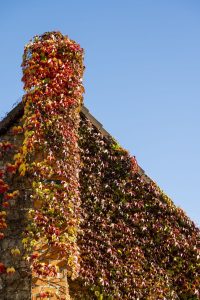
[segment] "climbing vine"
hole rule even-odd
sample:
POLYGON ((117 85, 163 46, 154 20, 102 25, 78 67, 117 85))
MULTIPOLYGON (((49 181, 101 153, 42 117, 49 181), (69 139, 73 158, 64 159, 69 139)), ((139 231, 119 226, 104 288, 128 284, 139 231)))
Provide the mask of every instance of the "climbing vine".
MULTIPOLYGON (((6 155, 11 159, 0 170, 0 239, 4 239, 7 226, 7 216, 11 203, 20 197, 20 187, 17 191, 12 185, 12 179, 14 175, 25 181, 31 206, 27 214, 28 224, 23 233, 23 243, 26 250, 26 258, 32 268, 32 275, 47 278, 56 276, 59 269, 67 269, 67 276, 75 280, 69 284, 75 299, 108 299, 112 300, 131 299, 164 300, 162 299, 198 300, 200 295, 198 266, 199 256, 198 248, 199 231, 181 209, 177 208, 167 196, 150 180, 141 175, 135 158, 131 156, 111 138, 105 137, 90 122, 82 113, 79 127, 80 110, 84 90, 82 84, 83 68, 83 50, 72 40, 58 32, 51 32, 35 37, 25 48, 22 65, 25 94, 23 98, 24 112, 21 124, 12 127, 11 131, 14 136, 21 136, 22 144, 18 147, 7 141, 0 141, 0 157, 2 161, 6 155), (51 256, 60 264, 51 263, 51 256)), ((15 265, 0 263, 0 273, 11 275, 15 273, 15 265)), ((21 254, 20 249, 16 247, 9 250, 14 259, 21 254)), ((50 297, 51 293, 44 290, 38 295, 42 298, 50 297)))
MULTIPOLYGON (((54 277, 65 268, 69 277, 74 278, 78 276, 80 265, 79 249, 77 245, 77 235, 79 231, 80 215, 79 174, 80 161, 79 156, 78 138, 79 114, 82 103, 82 96, 84 89, 82 85, 83 67, 83 51, 78 44, 58 32, 52 32, 35 37, 25 48, 22 65, 24 88, 26 92, 23 98, 24 112, 20 125, 12 126, 11 133, 18 139, 21 134, 22 145, 18 147, 6 140, 0 143, 0 159, 9 154, 9 160, 0 171, 0 199, 3 210, 0 211, 0 239, 4 238, 7 226, 6 217, 11 201, 19 197, 20 191, 12 189, 11 185, 13 176, 24 178, 24 183, 28 192, 27 196, 31 202, 31 207, 27 214, 28 224, 24 231, 22 241, 26 250, 26 258, 32 270, 32 276, 36 278, 42 276, 44 279, 54 277)), ((6 273, 10 275, 16 272, 13 265, 6 265, 0 261, 0 273, 6 273)), ((13 258, 22 254, 16 246, 10 251, 13 258)), ((52 293, 43 290, 38 294, 42 299, 52 293)), ((62 297, 65 291, 59 288, 62 297)))
POLYGON ((25 48, 22 65, 24 88, 27 92, 23 98, 24 105, 23 128, 25 138, 19 153, 15 156, 15 160, 19 166, 18 170, 21 176, 26 176, 31 179, 33 208, 29 212, 28 217, 30 221, 25 233, 23 243, 26 249, 31 253, 27 258, 31 263, 33 271, 38 275, 53 276, 57 274, 57 266, 41 262, 44 252, 40 253, 40 247, 46 245, 46 253, 56 254, 68 270, 68 275, 75 278, 79 271, 79 251, 76 240, 80 222, 79 170, 79 151, 77 143, 78 136, 77 132, 79 124, 79 113, 82 102, 82 95, 84 90, 82 85, 83 65, 83 51, 78 44, 58 32, 51 32, 35 37, 25 48))
MULTIPOLYGON (((83 221, 81 227, 84 235, 78 236, 82 259, 80 277, 85 284, 92 289, 97 299, 171 299, 195 299, 199 299, 199 279, 198 266, 199 256, 198 252, 199 232, 192 221, 187 218, 183 211, 175 206, 171 200, 158 189, 157 185, 138 173, 137 165, 134 159, 112 139, 106 138, 83 116, 79 130, 79 143, 81 150, 82 167, 80 177, 81 198, 85 200, 81 204, 83 221)), ((82 299, 80 294, 76 299, 82 299)))
MULTIPOLYGON (((16 146, 12 142, 3 139, 0 143, 0 158, 2 162, 5 162, 0 170, 0 227, 0 240, 3 240, 5 237, 5 232, 8 228, 8 224, 7 219, 8 211, 12 203, 18 198, 20 194, 19 190, 15 190, 11 184, 13 175, 14 175, 17 169, 17 165, 6 162, 6 159, 9 158, 12 160, 13 156, 17 150, 16 146)), ((0 274, 4 274, 10 275, 15 273, 14 260, 8 265, 6 265, 2 262, 0 262, 0 274)), ((17 248, 10 248, 10 253, 13 258, 20 255, 20 250, 17 248)))

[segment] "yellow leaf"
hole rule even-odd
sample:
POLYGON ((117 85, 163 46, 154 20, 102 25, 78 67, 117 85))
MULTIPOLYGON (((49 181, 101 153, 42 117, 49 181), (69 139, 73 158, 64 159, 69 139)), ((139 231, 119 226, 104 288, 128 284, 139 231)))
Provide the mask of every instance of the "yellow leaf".
POLYGON ((40 199, 36 199, 34 202, 34 206, 37 210, 38 209, 42 207, 42 201, 40 199))
POLYGON ((11 254, 15 256, 20 255, 20 250, 17 248, 13 249, 11 249, 11 254))
POLYGON ((11 274, 15 273, 15 268, 13 267, 8 267, 6 270, 7 274, 11 274))
POLYGON ((23 163, 19 166, 19 172, 21 176, 24 176, 26 171, 26 165, 27 164, 23 163))
POLYGON ((14 159, 15 161, 19 161, 21 159, 21 155, 22 154, 18 153, 14 155, 14 159))
POLYGON ((24 154, 26 157, 27 151, 27 147, 28 146, 24 145, 22 147, 23 156, 24 154))

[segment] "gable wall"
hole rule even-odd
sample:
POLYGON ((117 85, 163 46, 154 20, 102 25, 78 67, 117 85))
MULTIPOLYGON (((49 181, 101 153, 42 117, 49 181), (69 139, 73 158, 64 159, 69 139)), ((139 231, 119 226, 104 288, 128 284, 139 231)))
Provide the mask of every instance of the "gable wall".
MULTIPOLYGON (((81 270, 79 278, 74 281, 69 281, 69 291, 71 299, 77 300, 88 299, 165 299, 198 299, 198 289, 199 283, 197 267, 197 247, 199 231, 180 209, 176 208, 170 199, 161 192, 158 187, 143 174, 140 169, 136 172, 132 169, 134 165, 129 154, 113 141, 111 137, 103 132, 100 124, 94 125, 94 119, 85 116, 87 112, 81 114, 81 122, 79 132, 79 145, 81 153, 80 187, 82 204, 81 209, 82 213, 81 232, 78 239, 78 244, 81 251, 81 270)), ((44 288, 44 284, 40 283, 40 289, 31 289, 31 280, 29 268, 20 256, 13 258, 10 253, 10 248, 19 248, 22 254, 21 234, 26 226, 26 210, 30 207, 28 185, 25 178, 17 178, 11 180, 13 189, 20 187, 24 191, 8 210, 8 216, 9 226, 6 233, 7 237, 0 242, 1 257, 7 266, 14 265, 17 272, 12 275, 0 275, 0 300, 18 300, 37 299, 36 295, 44 288)), ((23 136, 14 137, 9 130, 1 135, 1 140, 7 139, 19 147, 23 140, 23 136)), ((13 153, 7 154, 1 161, 1 167, 10 160, 13 153)), ((67 284, 67 279, 65 275, 62 280, 67 284)))
MULTIPOLYGON (((79 133, 79 143, 81 151, 81 160, 80 183, 82 205, 81 209, 83 222, 81 224, 83 234, 78 238, 82 257, 82 267, 80 275, 80 279, 93 289, 97 299, 171 299, 198 299, 200 286, 197 263, 198 259, 198 252, 199 230, 180 208, 176 207, 173 203, 158 187, 153 181, 146 180, 143 174, 136 170, 135 160, 111 138, 105 136, 86 118, 82 117, 79 133)), ((82 299, 80 294, 78 299, 82 299)))

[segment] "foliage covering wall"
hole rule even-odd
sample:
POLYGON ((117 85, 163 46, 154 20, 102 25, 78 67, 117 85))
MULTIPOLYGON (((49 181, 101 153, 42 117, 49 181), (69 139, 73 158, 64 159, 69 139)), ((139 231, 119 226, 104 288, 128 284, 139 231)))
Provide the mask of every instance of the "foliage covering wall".
MULTIPOLYGON (((8 278, 14 278, 16 284, 19 276, 24 248, 29 253, 26 257, 32 270, 32 285, 34 276, 38 279, 43 275, 50 285, 50 278, 57 277, 60 268, 67 271, 71 296, 73 300, 111 299, 160 300, 165 299, 198 300, 200 296, 199 288, 200 284, 198 269, 199 258, 198 253, 199 231, 194 224, 152 181, 148 182, 139 174, 136 159, 132 157, 111 138, 103 136, 90 122, 85 115, 81 114, 81 121, 79 125, 79 113, 81 109, 83 88, 82 84, 83 66, 83 51, 77 44, 58 32, 51 32, 37 37, 25 47, 23 65, 23 79, 27 93, 23 98, 24 106, 23 125, 12 128, 13 137, 8 136, 0 145, 0 156, 2 167, 0 174, 0 233, 1 245, 6 245, 12 226, 11 213, 19 204, 18 198, 31 203, 28 215, 28 226, 23 228, 24 215, 20 227, 20 236, 16 240, 21 240, 23 235, 23 248, 21 243, 15 243, 10 253, 20 262, 10 265, 11 260, 4 250, 0 263, 0 271, 5 289, 11 288, 7 285, 8 278), (25 196, 23 185, 28 179, 31 192, 25 196), (57 265, 49 263, 49 257, 56 254, 57 265), (45 247, 48 257, 44 263, 41 245, 45 247), (20 141, 15 149, 11 142, 20 141), (7 152, 9 161, 2 156, 7 152), (20 178, 13 186, 14 178, 20 178)), ((49 298, 51 293, 44 291, 38 295, 43 298, 49 298)), ((28 281, 25 295, 29 294, 30 281, 28 281)), ((10 289, 9 296, 6 300, 11 299, 14 291, 10 289)), ((58 299, 66 299, 66 294, 58 299)))
POLYGON ((198 245, 199 231, 194 224, 184 213, 181 209, 176 207, 170 199, 160 191, 156 184, 145 182, 136 171, 136 164, 133 158, 117 144, 113 140, 109 140, 102 136, 83 115, 79 131, 79 144, 81 151, 81 165, 80 182, 82 205, 82 233, 79 237, 79 245, 81 253, 81 266, 80 279, 93 290, 96 299, 180 299, 199 299, 198 252, 198 245))
MULTIPOLYGON (((27 210, 30 206, 30 200, 27 179, 12 175, 14 171, 13 162, 13 156, 17 153, 17 149, 22 146, 23 137, 19 135, 16 137, 12 130, 8 130, 4 135, 0 135, 0 299, 3 300, 16 300, 14 299, 26 300, 31 298, 31 278, 29 270, 29 263, 23 259, 25 254, 25 250, 22 244, 22 235, 27 224, 26 219, 26 214, 27 210)), ((18 122, 14 124, 16 129, 20 125, 18 122)))

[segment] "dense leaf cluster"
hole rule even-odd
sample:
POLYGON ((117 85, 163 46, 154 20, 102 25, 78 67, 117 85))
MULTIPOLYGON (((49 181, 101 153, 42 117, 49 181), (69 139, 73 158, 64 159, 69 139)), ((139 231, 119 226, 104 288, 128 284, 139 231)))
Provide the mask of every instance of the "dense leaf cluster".
POLYGON ((58 266, 51 265, 46 262, 52 256, 58 258, 61 267, 66 266, 69 276, 76 277, 79 270, 79 252, 76 240, 80 219, 80 205, 78 172, 80 163, 77 143, 78 137, 77 133, 79 124, 79 113, 82 102, 82 95, 84 90, 82 85, 83 65, 83 49, 72 40, 58 32, 48 32, 40 36, 36 36, 25 48, 22 65, 24 88, 27 92, 23 98, 24 106, 23 124, 24 138, 23 145, 15 158, 19 166, 18 170, 21 176, 27 175, 33 192, 31 196, 33 207, 29 212, 29 224, 26 230, 23 242, 30 254, 28 258, 34 271, 37 275, 52 276, 56 275, 58 266))
MULTIPOLYGON (((67 268, 68 276, 73 279, 79 276, 77 282, 77 299, 110 299, 185 300, 197 300, 200 296, 199 286, 200 286, 198 269, 199 257, 198 251, 199 231, 194 224, 151 180, 147 180, 140 174, 136 160, 132 157, 111 138, 105 137, 90 122, 85 116, 81 115, 81 122, 79 127, 79 114, 82 102, 83 50, 73 41, 57 32, 52 32, 35 37, 25 48, 22 66, 24 87, 27 92, 23 98, 24 106, 24 114, 21 126, 14 126, 12 130, 13 134, 22 136, 23 144, 16 150, 13 145, 6 141, 0 142, 0 158, 8 154, 13 156, 0 172, 0 239, 4 239, 4 232, 7 226, 6 213, 10 201, 20 196, 20 191, 11 189, 8 179, 15 175, 25 179, 31 191, 32 208, 28 212, 29 223, 24 233, 23 243, 28 253, 27 258, 31 265, 34 276, 52 277, 57 275, 58 267, 67 268), (52 265, 48 262, 52 256, 59 261, 59 265, 52 265)), ((0 273, 11 274, 15 272, 14 268, 0 263, 0 273)), ((13 256, 21 255, 18 248, 10 250, 13 256)), ((45 291, 41 297, 50 296, 45 291)))
POLYGON ((80 278, 93 289, 98 299, 179 299, 199 299, 199 293, 198 252, 197 247, 199 231, 182 210, 176 207, 168 197, 164 195, 152 181, 148 182, 136 172, 136 164, 134 159, 123 149, 111 139, 107 139, 83 117, 79 131, 79 143, 81 150, 81 158, 82 166, 80 178, 80 183, 82 203, 82 234, 79 238, 79 244, 81 252, 81 272, 80 278))
MULTIPOLYGON (((15 188, 13 185, 12 178, 15 172, 16 172, 17 166, 7 162, 9 161, 13 161, 13 157, 17 150, 17 147, 12 142, 2 139, 0 142, 0 158, 1 162, 0 177, 0 241, 6 237, 6 233, 9 225, 7 218, 9 209, 12 203, 14 203, 18 199, 20 194, 19 190, 15 190, 15 188)), ((14 263, 13 258, 7 265, 0 257, 0 274, 6 273, 8 275, 15 273, 15 268, 13 267, 14 263)), ((12 257, 20 255, 20 251, 18 248, 10 249, 10 252, 12 257)))

